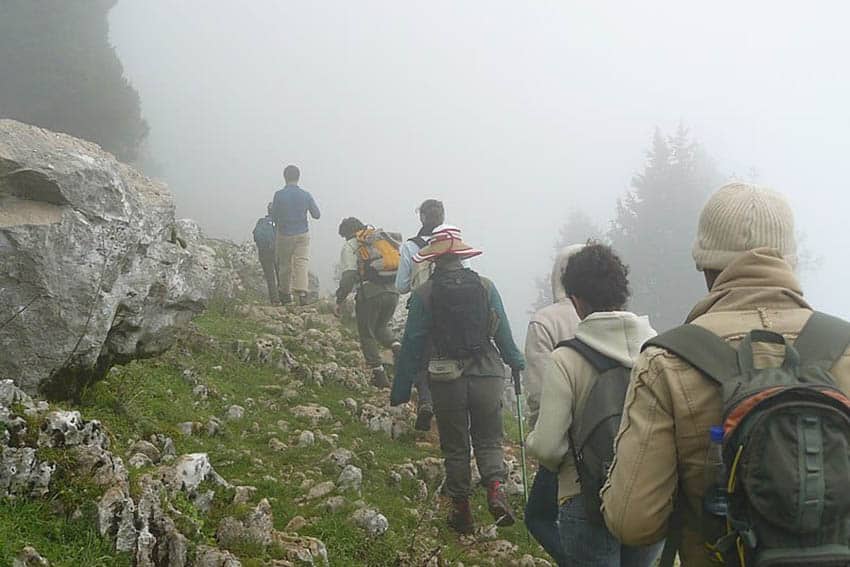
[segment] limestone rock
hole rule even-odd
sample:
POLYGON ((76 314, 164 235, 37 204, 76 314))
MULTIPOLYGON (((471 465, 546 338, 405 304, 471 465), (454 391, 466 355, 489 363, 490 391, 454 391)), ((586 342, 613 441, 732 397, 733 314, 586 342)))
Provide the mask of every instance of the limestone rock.
POLYGON ((105 448, 109 447, 108 439, 104 433, 98 420, 84 421, 78 411, 52 411, 46 415, 39 434, 39 446, 55 448, 70 447, 78 445, 97 445, 105 448))
POLYGON ((332 513, 337 513, 348 505, 347 501, 344 497, 340 496, 334 496, 329 498, 320 505, 321 509, 327 512, 332 513))
POLYGON ((351 462, 354 458, 353 452, 345 448, 337 448, 330 453, 326 459, 328 460, 341 469, 342 469, 351 462))
POLYGON ((45 496, 48 492, 51 479, 56 467, 53 463, 39 461, 34 448, 28 447, 19 448, 3 446, 0 450, 0 494, 32 497, 36 498, 45 496))
POLYGON ((243 418, 245 411, 243 407, 238 405, 232 405, 228 408, 226 416, 228 420, 238 420, 243 418))
POLYGON ((141 453, 148 457, 151 462, 155 463, 159 461, 161 457, 161 451, 153 444, 144 440, 140 440, 133 444, 129 452, 129 454, 141 453))
POLYGON ((361 493, 363 477, 361 469, 353 465, 348 464, 341 472, 337 481, 337 485, 340 492, 345 492, 350 491, 359 494, 361 493))
POLYGON ((308 521, 302 516, 295 516, 288 522, 285 528, 286 532, 296 532, 308 525, 308 521))
POLYGON ((154 463, 151 460, 146 454, 142 453, 135 453, 129 458, 127 462, 130 467, 134 469, 138 469, 150 466, 154 463))
POLYGON ((284 555, 288 560, 301 565, 313 565, 323 567, 329 566, 328 552, 325 544, 320 540, 316 538, 287 534, 276 532, 273 535, 273 542, 282 549, 284 555))
POLYGON ((11 567, 49 567, 50 563, 38 553, 35 548, 26 545, 17 556, 13 562, 11 567))
POLYGON ((311 403, 309 404, 296 406, 290 411, 294 416, 307 419, 315 424, 321 421, 331 420, 332 415, 329 409, 323 406, 311 403))
MULTIPOLYGON (((443 460, 435 457, 426 457, 416 463, 416 467, 421 478, 427 482, 433 484, 442 480, 445 474, 443 460)), ((476 467, 471 468, 476 469, 476 467)))
POLYGON ((210 547, 203 545, 199 545, 196 550, 196 557, 194 567, 241 567, 241 563, 238 558, 229 552, 210 547))
POLYGON ((171 465, 163 470, 162 479, 166 486, 172 490, 181 490, 187 492, 195 491, 203 481, 210 480, 225 487, 228 483, 217 474, 210 463, 208 455, 204 453, 195 453, 181 456, 171 465))
POLYGON ((212 436, 218 435, 221 431, 222 424, 220 420, 214 417, 210 417, 206 425, 206 429, 207 435, 212 436))
POLYGON ((4 301, 17 316, 0 328, 0 376, 11 376, 30 394, 39 390, 64 398, 90 379, 102 376, 111 365, 158 354, 172 346, 176 330, 202 309, 210 287, 207 271, 197 262, 195 240, 178 237, 172 196, 164 186, 147 178, 92 143, 10 120, 0 120, 0 263, 0 289, 4 289, 4 301))
POLYGON ((353 522, 367 533, 370 537, 374 537, 382 535, 388 530, 389 526, 386 517, 375 510, 368 508, 360 508, 353 513, 351 518, 353 522))
POLYGON ((329 481, 325 481, 318 484, 312 487, 308 493, 306 497, 309 500, 315 500, 326 496, 335 490, 335 486, 333 482, 329 481))
POLYGON ((233 500, 233 504, 243 504, 248 503, 256 492, 257 488, 253 486, 236 486, 233 500))
POLYGON ((308 430, 305 430, 299 435, 298 444, 301 447, 306 447, 311 446, 315 444, 315 436, 313 432, 308 430))

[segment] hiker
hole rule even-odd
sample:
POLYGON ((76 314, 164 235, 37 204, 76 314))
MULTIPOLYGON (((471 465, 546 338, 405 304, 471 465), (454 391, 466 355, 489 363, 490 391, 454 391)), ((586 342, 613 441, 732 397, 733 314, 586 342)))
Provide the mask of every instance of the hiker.
MULTIPOLYGON (((570 257, 582 249, 584 245, 572 245, 564 248, 557 254, 550 278, 553 303, 537 311, 532 317, 526 334, 525 355, 527 366, 524 376, 529 431, 533 430, 538 418, 542 380, 552 352, 560 342, 573 338, 579 319, 573 304, 564 291, 561 279, 570 257)), ((558 470, 550 470, 540 465, 531 487, 525 509, 525 522, 528 530, 558 565, 567 565, 561 550, 560 536, 557 525, 558 515, 558 470)))
POLYGON ((686 317, 689 324, 650 340, 634 367, 616 447, 616 457, 602 495, 604 517, 613 534, 626 544, 646 544, 667 536, 670 543, 661 560, 671 566, 677 546, 682 566, 735 565, 849 565, 848 530, 850 523, 848 397, 850 390, 850 328, 847 323, 812 311, 794 274, 796 247, 792 209, 781 194, 761 186, 731 182, 717 190, 702 210, 693 255, 697 269, 703 272, 709 292, 686 317))
POLYGON ((310 239, 307 212, 317 221, 320 217, 320 211, 312 195, 298 186, 301 171, 294 165, 288 165, 284 170, 285 187, 274 194, 272 214, 277 231, 276 247, 277 251, 279 294, 279 299, 282 304, 287 304, 293 301, 292 293, 298 296, 299 305, 306 305, 309 301, 309 283, 308 274, 310 239))
POLYGON ((390 384, 380 356, 379 344, 398 352, 400 344, 389 326, 397 306, 399 296, 394 284, 399 259, 398 244, 382 230, 367 226, 356 218, 350 217, 343 220, 339 227, 339 235, 345 240, 340 257, 340 280, 336 295, 335 313, 339 316, 343 305, 352 291, 357 288, 355 300, 355 314, 361 349, 371 374, 371 383, 378 388, 388 388, 390 384))
POLYGON ((623 547, 606 528, 599 510, 598 492, 606 471, 604 453, 611 454, 631 369, 644 340, 656 335, 647 318, 623 310, 629 296, 628 269, 609 246, 596 242, 590 242, 570 257, 561 279, 565 293, 570 299, 580 320, 576 328, 575 338, 558 343, 543 377, 538 420, 527 441, 528 450, 549 470, 558 471, 559 528, 561 541, 562 565, 576 566, 619 565, 629 567, 650 567, 660 550, 658 546, 640 547, 623 547))
POLYGON ((401 256, 395 284, 400 294, 408 293, 422 285, 430 276, 433 269, 433 264, 429 262, 414 263, 413 258, 425 246, 434 229, 445 222, 445 213, 443 203, 435 199, 428 199, 423 202, 418 209, 420 220, 422 225, 416 236, 405 241, 400 252, 401 256))
POLYGON ((474 525, 469 499, 471 495, 470 444, 473 448, 481 478, 487 489, 488 507, 498 526, 512 525, 515 519, 504 490, 502 401, 505 373, 503 362, 513 369, 523 369, 526 363, 515 344, 499 293, 492 282, 462 265, 461 261, 482 254, 463 242, 461 230, 446 224, 435 228, 428 244, 414 256, 414 263, 435 262, 435 271, 429 280, 413 292, 406 326, 391 395, 391 405, 409 402, 412 385, 423 368, 427 368, 446 472, 445 491, 453 502, 448 525, 461 534, 473 533, 474 525))
MULTIPOLYGON (((445 215, 443 203, 435 199, 428 199, 423 202, 418 209, 420 220, 422 225, 416 236, 405 241, 401 248, 399 269, 396 278, 395 285, 400 294, 409 293, 419 287, 429 279, 433 270, 433 263, 429 262, 414 263, 413 258, 419 251, 427 245, 427 241, 436 227, 443 224, 445 220, 445 215)), ((413 429, 420 431, 430 431, 433 414, 433 407, 427 375, 427 369, 423 369, 417 377, 415 384, 418 393, 417 406, 417 415, 413 429)))
POLYGON ((267 215, 258 219, 253 232, 253 237, 258 253, 259 259, 267 284, 270 301, 272 305, 280 305, 278 293, 277 273, 275 251, 276 230, 272 216, 272 202, 267 205, 267 215))

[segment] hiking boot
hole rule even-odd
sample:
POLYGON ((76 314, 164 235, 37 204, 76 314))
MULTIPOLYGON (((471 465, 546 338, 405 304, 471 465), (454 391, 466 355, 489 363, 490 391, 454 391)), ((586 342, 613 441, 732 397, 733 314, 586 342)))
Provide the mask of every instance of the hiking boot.
POLYGON ((372 373, 371 384, 376 387, 384 389, 390 387, 390 383, 389 383, 385 369, 382 367, 372 368, 372 373))
POLYGON ((414 426, 414 429, 418 431, 430 431, 431 427, 431 422, 433 415, 433 408, 431 404, 421 404, 417 410, 417 414, 414 426))
POLYGON ((474 533, 474 520, 471 511, 469 500, 466 497, 461 499, 452 499, 452 509, 448 518, 448 525, 457 532, 464 535, 468 535, 474 533))
POLYGON ((515 524, 515 516, 509 504, 503 485, 500 481, 492 481, 488 484, 487 493, 487 500, 489 511, 494 518, 496 526, 503 527, 515 524))
POLYGON ((293 299, 291 295, 289 294, 281 294, 279 298, 279 304, 282 305, 286 305, 292 303, 293 299))

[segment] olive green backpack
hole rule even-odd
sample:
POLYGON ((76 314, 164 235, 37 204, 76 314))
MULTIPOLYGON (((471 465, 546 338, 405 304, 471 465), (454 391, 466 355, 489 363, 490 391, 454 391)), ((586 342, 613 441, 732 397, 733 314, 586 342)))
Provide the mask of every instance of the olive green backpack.
POLYGON ((830 370, 850 345, 850 323, 821 313, 812 315, 792 347, 781 334, 758 329, 746 334, 737 350, 712 333, 696 325, 684 325, 652 339, 643 347, 656 346, 674 353, 720 385, 723 398, 723 453, 728 495, 728 511, 725 522, 703 514, 703 530, 709 551, 721 564, 745 567, 850 566, 850 400, 839 390, 830 370), (753 343, 772 343, 784 346, 785 356, 781 367, 760 369, 753 364, 753 343))

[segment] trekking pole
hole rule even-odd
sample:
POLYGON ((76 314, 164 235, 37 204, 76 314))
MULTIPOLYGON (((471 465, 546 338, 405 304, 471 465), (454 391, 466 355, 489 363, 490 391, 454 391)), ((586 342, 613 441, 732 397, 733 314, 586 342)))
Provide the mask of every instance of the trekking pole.
POLYGON ((528 496, 528 482, 526 464, 526 456, 523 419, 522 403, 522 389, 520 373, 519 369, 512 369, 512 375, 517 406, 517 410, 519 434, 519 440, 521 452, 521 467, 523 486, 524 500, 524 504, 527 504, 528 496))

